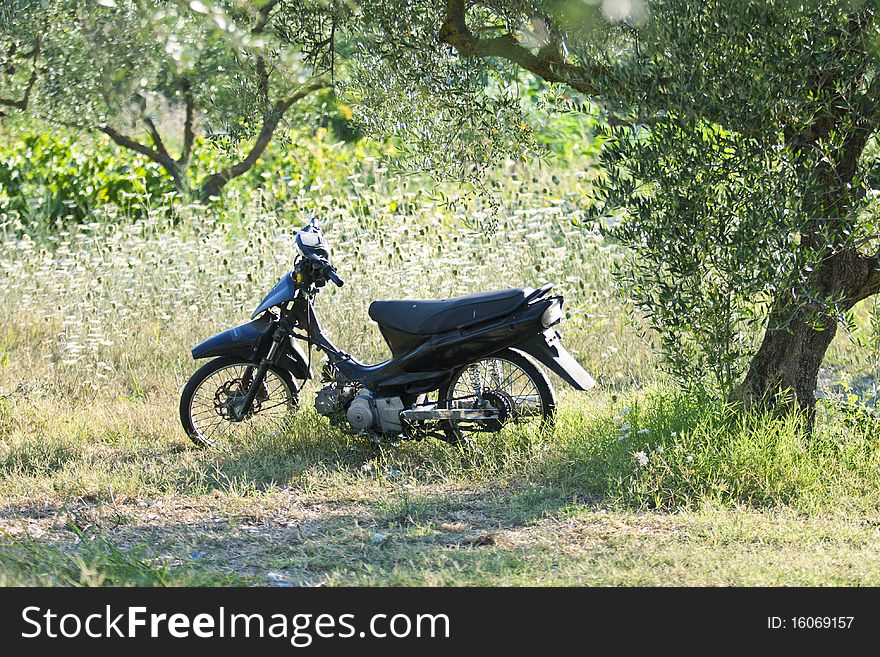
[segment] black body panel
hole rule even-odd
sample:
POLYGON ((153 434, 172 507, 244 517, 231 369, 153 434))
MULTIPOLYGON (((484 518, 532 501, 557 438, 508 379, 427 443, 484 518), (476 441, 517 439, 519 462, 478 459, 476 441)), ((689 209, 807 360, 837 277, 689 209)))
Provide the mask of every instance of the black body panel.
MULTIPOLYGON (((382 327, 406 334, 417 336, 428 336, 446 332, 492 320, 502 316, 511 314, 524 304, 528 294, 533 291, 529 288, 480 293, 446 300, 421 300, 375 301, 369 306, 369 316, 382 327)), ((394 347, 386 334, 386 339, 394 352, 394 347)))
POLYGON ((396 356, 403 354, 423 343, 427 338, 424 336, 415 335, 394 329, 380 324, 379 327, 381 332, 393 355, 396 356))
MULTIPOLYGON (((274 323, 271 314, 265 314, 256 320, 223 332, 209 339, 192 349, 193 359, 200 359, 219 356, 235 356, 259 365, 261 354, 266 351, 271 342, 274 323)), ((296 379, 303 380, 311 378, 311 372, 307 357, 300 346, 288 338, 281 351, 276 364, 290 372, 296 379)))
MULTIPOLYGON (((517 312, 477 326, 449 331, 424 338, 421 343, 387 361, 374 365, 366 365, 347 355, 335 361, 335 365, 347 379, 359 382, 380 394, 399 394, 434 389, 450 378, 455 370, 476 359, 490 355, 505 348, 523 343, 543 330, 541 319, 543 312, 556 302, 555 298, 539 300, 523 307, 517 312)), ((326 350, 333 348, 321 331, 319 325, 312 316, 310 328, 312 340, 326 350)), ((302 304, 298 311, 305 311, 302 304)))
POLYGON ((577 390, 585 391, 595 386, 596 382, 564 347, 562 343, 560 334, 554 329, 550 328, 514 346, 514 348, 529 354, 547 367, 577 390))

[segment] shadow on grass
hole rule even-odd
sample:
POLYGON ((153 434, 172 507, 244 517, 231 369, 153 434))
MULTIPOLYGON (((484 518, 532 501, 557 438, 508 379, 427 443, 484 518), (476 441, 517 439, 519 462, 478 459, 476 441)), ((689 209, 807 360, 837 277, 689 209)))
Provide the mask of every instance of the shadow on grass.
POLYGON ((523 558, 519 550, 496 544, 494 534, 503 527, 516 527, 499 517, 478 515, 496 504, 476 495, 436 501, 431 510, 424 506, 417 515, 424 522, 416 528, 396 513, 343 512, 310 518, 230 519, 220 522, 203 519, 198 521, 96 528, 88 535, 73 531, 56 532, 52 539, 24 537, 0 539, 0 582, 9 585, 92 586, 243 585, 389 584, 418 582, 422 574, 433 572, 435 577, 449 577, 449 584, 479 577, 477 583, 491 584, 494 576, 515 571, 523 558))
POLYGON ((366 462, 375 457, 375 449, 364 440, 352 439, 332 429, 326 429, 319 434, 305 435, 297 433, 228 446, 218 450, 197 452, 195 462, 182 469, 177 476, 177 485, 193 486, 202 492, 218 491, 245 495, 273 488, 306 487, 316 484, 318 480, 339 477, 346 479, 357 476, 366 462))
POLYGON ((466 512, 474 505, 501 522, 528 522, 549 514, 566 505, 599 503, 607 486, 603 479, 608 473, 607 455, 600 449, 581 450, 581 436, 573 434, 570 426, 559 429, 567 435, 535 438, 512 433, 486 437, 466 450, 438 440, 405 441, 394 447, 378 449, 365 437, 346 435, 312 414, 305 413, 282 435, 190 452, 190 460, 172 473, 168 484, 173 490, 200 493, 220 492, 248 497, 274 489, 311 491, 322 490, 332 491, 361 486, 377 495, 372 506, 388 523, 429 521, 432 513, 466 512), (572 452, 572 436, 576 438, 578 452, 572 452))

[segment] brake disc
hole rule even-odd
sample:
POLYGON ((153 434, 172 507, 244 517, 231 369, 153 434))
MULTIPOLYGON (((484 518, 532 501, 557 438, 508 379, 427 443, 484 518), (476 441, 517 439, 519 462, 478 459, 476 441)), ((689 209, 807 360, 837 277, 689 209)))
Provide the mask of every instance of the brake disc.
MULTIPOLYGON (((214 407, 217 413, 226 420, 232 422, 236 422, 240 421, 235 414, 236 404, 246 397, 246 390, 243 391, 243 378, 237 378, 228 381, 219 387, 214 396, 214 407)), ((250 412, 245 417, 240 419, 245 419, 260 411, 262 401, 267 398, 264 384, 264 390, 254 398, 250 412)))

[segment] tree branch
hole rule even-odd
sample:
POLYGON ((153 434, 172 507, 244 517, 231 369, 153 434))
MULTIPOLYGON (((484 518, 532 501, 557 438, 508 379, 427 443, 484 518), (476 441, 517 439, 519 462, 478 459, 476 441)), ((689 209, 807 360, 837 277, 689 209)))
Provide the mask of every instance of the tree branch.
POLYGON ((663 117, 659 115, 653 116, 640 116, 632 120, 620 117, 614 114, 609 113, 605 119, 608 125, 612 127, 624 127, 628 128, 649 127, 656 125, 662 121, 663 117))
MULTIPOLYGON (((260 99, 264 103, 263 112, 269 107, 269 73, 265 58, 261 53, 256 55, 257 92, 260 99)), ((254 25, 251 30, 251 34, 258 35, 264 32, 272 11, 281 0, 272 0, 261 7, 257 13, 254 25)))
POLYGON ((440 41, 451 46, 463 57, 495 57, 509 61, 551 83, 562 83, 588 96, 608 113, 608 121, 612 126, 633 128, 655 124, 662 119, 658 116, 639 117, 634 121, 620 114, 611 103, 602 99, 612 93, 611 89, 601 89, 595 82, 604 73, 601 67, 586 68, 565 61, 560 34, 554 34, 548 17, 546 21, 553 36, 551 42, 534 54, 527 48, 519 44, 516 38, 509 33, 489 38, 478 38, 468 26, 466 19, 467 8, 465 0, 447 0, 446 16, 438 35, 440 41))
POLYGON ((257 15, 252 32, 254 34, 258 34, 263 32, 273 9, 280 3, 280 0, 270 0, 270 1, 261 6, 257 13, 257 15))
POLYGON ((37 39, 33 50, 24 57, 32 60, 32 71, 28 81, 22 98, 16 99, 0 97, 0 105, 15 108, 25 112, 28 107, 32 91, 38 78, 39 69, 38 64, 41 42, 37 39))
POLYGON ((859 99, 860 109, 860 113, 863 117, 864 127, 871 132, 875 131, 880 123, 880 75, 876 75, 865 92, 859 99))
POLYGON ((600 91, 591 80, 595 75, 583 68, 564 61, 559 58, 532 54, 531 51, 520 45, 512 35, 508 34, 485 39, 476 37, 466 25, 466 0, 447 0, 446 16, 439 32, 439 40, 453 47, 462 57, 498 57, 512 62, 551 83, 563 83, 584 94, 596 97, 601 95, 600 91))
POLYGON ((856 265, 854 269, 856 273, 854 277, 852 289, 848 300, 854 305, 860 301, 876 294, 880 293, 880 254, 872 256, 866 256, 857 254, 853 257, 856 265))
POLYGON ((253 146, 244 159, 233 165, 206 177, 200 186, 199 199, 204 203, 209 202, 211 198, 217 196, 222 188, 232 179, 241 175, 250 170, 262 155, 272 139, 279 123, 288 109, 296 103, 316 91, 329 87, 327 81, 319 80, 303 86, 288 98, 276 102, 271 111, 265 116, 262 127, 253 146))
POLYGON ((170 154, 165 146, 160 134, 157 129, 152 119, 149 117, 144 116, 143 119, 145 125, 157 152, 165 159, 171 160, 170 154))
POLYGON ((175 162, 168 154, 153 149, 119 132, 110 126, 106 125, 97 128, 97 130, 109 136, 114 142, 123 147, 143 155, 162 166, 173 180, 176 188, 181 192, 185 186, 175 162))
POLYGON ((195 139, 194 126, 195 102, 191 82, 188 78, 183 78, 182 85, 185 103, 185 115, 183 145, 180 156, 177 161, 179 168, 185 168, 190 159, 195 139))

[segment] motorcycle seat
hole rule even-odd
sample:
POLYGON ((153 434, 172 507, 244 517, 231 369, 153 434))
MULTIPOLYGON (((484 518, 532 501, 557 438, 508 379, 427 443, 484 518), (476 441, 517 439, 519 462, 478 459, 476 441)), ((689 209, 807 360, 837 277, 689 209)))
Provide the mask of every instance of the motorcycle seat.
POLYGON ((501 317, 511 314, 524 304, 529 294, 534 291, 530 288, 515 288, 501 291, 479 293, 446 300, 413 300, 375 301, 369 306, 368 315, 382 327, 386 327, 409 334, 422 336, 443 333, 501 317))

